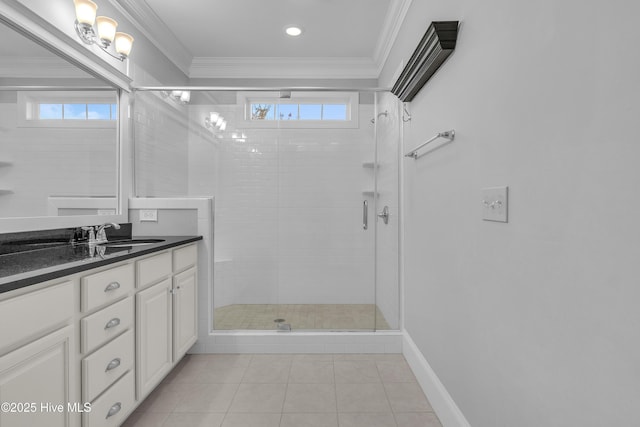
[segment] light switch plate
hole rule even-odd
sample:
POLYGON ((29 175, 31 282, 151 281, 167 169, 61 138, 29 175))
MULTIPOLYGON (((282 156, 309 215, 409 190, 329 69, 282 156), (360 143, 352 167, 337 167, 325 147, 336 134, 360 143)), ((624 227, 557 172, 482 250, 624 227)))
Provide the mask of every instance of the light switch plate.
POLYGON ((140 222, 157 222, 157 210, 155 209, 141 209, 139 214, 139 218, 140 222))
POLYGON ((502 187, 494 187, 482 189, 482 218, 487 221, 508 222, 508 189, 507 185, 502 187))

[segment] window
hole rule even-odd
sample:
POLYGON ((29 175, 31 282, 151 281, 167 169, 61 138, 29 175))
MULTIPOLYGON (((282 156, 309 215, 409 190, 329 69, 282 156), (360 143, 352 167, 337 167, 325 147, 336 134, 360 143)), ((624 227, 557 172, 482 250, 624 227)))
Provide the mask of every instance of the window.
POLYGON ((359 98, 357 93, 345 92, 292 92, 288 98, 280 98, 280 93, 276 92, 261 93, 243 92, 238 94, 238 102, 245 106, 245 118, 244 123, 247 127, 264 128, 354 128, 358 127, 358 106, 359 98))
POLYGON ((89 91, 75 92, 47 92, 20 92, 18 96, 18 104, 21 111, 22 127, 83 127, 95 127, 110 128, 115 127, 118 116, 118 106, 116 97, 114 93, 89 91))
POLYGON ((79 103, 67 104, 39 103, 37 108, 38 112, 37 119, 42 120, 117 120, 117 104, 77 104, 79 103))
POLYGON ((251 120, 278 120, 282 121, 289 120, 334 120, 345 121, 348 119, 347 114, 347 103, 337 104, 293 104, 289 103, 283 104, 271 104, 251 103, 251 120))

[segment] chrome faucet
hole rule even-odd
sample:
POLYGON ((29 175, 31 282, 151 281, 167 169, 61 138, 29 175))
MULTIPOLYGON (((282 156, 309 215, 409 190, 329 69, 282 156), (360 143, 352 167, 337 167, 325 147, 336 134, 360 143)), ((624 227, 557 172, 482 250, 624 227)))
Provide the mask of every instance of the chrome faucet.
POLYGON ((105 230, 107 228, 112 227, 115 229, 120 229, 120 225, 116 223, 106 223, 99 226, 96 226, 95 237, 95 243, 102 243, 107 242, 107 240, 105 230))
MULTIPOLYGON (((87 231, 89 232, 89 236, 87 238, 87 243, 90 244, 95 244, 96 242, 94 228, 91 226, 85 226, 81 227, 82 232, 83 231, 87 231)), ((84 238, 84 234, 83 232, 83 236, 84 238)))

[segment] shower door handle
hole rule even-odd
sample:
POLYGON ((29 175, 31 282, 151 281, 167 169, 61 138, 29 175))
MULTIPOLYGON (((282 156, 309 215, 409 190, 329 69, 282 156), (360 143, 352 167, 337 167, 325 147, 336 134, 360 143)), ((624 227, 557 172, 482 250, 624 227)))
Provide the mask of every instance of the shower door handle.
POLYGON ((363 205, 363 229, 366 230, 368 229, 368 201, 366 200, 364 200, 363 205))

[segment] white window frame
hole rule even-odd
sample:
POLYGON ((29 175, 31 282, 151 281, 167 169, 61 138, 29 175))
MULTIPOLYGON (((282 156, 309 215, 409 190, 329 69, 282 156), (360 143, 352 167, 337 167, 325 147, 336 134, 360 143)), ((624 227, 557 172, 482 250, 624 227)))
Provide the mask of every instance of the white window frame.
POLYGON ((314 129, 359 128, 359 92, 322 92, 296 91, 291 93, 290 98, 280 98, 280 92, 237 92, 237 104, 243 106, 243 116, 241 121, 241 127, 250 128, 277 129, 314 129), (347 105, 346 120, 280 120, 276 118, 272 120, 262 120, 252 119, 251 104, 331 104, 334 103, 343 103, 347 105))
POLYGON ((80 91, 76 92, 62 91, 21 91, 17 93, 18 116, 18 126, 28 128, 81 128, 116 129, 118 120, 62 119, 40 119, 38 109, 40 104, 101 104, 105 103, 116 104, 116 111, 119 112, 118 103, 118 97, 116 92, 106 91, 80 91))

